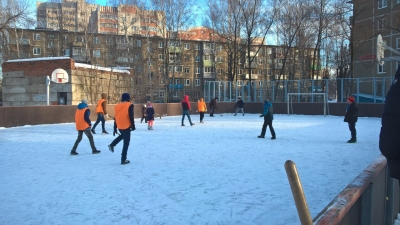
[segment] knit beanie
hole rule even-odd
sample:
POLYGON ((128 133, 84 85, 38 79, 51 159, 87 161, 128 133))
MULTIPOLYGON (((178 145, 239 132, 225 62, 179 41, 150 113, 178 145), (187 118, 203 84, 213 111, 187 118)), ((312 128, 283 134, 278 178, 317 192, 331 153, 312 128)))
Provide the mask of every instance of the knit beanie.
POLYGON ((130 96, 129 93, 123 93, 121 97, 121 101, 129 101, 130 100, 130 96))

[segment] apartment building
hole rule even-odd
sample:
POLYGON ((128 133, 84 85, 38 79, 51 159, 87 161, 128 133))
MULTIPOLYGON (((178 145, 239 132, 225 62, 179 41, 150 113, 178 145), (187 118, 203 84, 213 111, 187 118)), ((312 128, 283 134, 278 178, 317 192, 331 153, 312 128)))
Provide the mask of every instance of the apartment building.
POLYGON ((381 65, 375 61, 377 53, 377 38, 379 34, 382 36, 384 44, 396 50, 400 50, 400 34, 399 30, 400 24, 400 0, 354 0, 348 3, 353 4, 353 17, 349 20, 354 23, 352 34, 354 55, 353 56, 353 69, 355 78, 366 77, 379 77, 394 76, 396 70, 400 60, 400 56, 387 48, 384 52, 385 57, 388 61, 381 65))
POLYGON ((44 29, 60 30, 76 32, 102 33, 124 35, 148 35, 152 36, 157 35, 162 35, 164 27, 164 14, 159 11, 142 10, 136 6, 130 5, 119 5, 115 7, 109 6, 101 6, 97 4, 90 4, 82 0, 63 0, 62 3, 48 2, 37 2, 37 28, 44 29))
POLYGON ((196 100, 204 95, 206 81, 234 81, 235 85, 240 86, 248 85, 251 77, 251 85, 262 81, 297 79, 310 79, 311 73, 311 58, 313 54, 311 50, 301 53, 295 48, 290 49, 285 65, 285 69, 281 70, 285 56, 283 47, 270 45, 252 46, 250 54, 254 59, 250 64, 246 58, 247 52, 245 46, 239 46, 238 57, 235 61, 228 57, 227 43, 219 41, 202 28, 195 30, 190 30, 190 38, 184 39, 186 34, 182 33, 168 40, 159 36, 129 35, 121 35, 100 33, 74 32, 59 30, 31 29, 17 29, 15 34, 10 37, 10 45, 11 59, 37 58, 48 57, 71 57, 75 62, 110 68, 131 68, 134 75, 134 89, 132 93, 138 101, 175 102, 180 101, 184 95, 190 95, 192 100, 196 100), (302 73, 301 65, 306 65, 306 74, 302 73))

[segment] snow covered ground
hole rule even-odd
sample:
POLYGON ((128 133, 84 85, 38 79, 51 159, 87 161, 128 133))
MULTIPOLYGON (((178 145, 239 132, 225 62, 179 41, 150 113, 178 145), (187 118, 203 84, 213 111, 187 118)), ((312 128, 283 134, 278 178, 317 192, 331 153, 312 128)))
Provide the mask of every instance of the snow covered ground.
MULTIPOLYGON (((147 130, 147 124, 136 121, 136 131, 132 132, 128 157, 130 164, 120 165, 121 142, 112 154, 106 147, 112 140, 112 121, 107 121, 106 126, 109 135, 94 134, 96 146, 103 152, 92 156, 88 140, 85 135, 77 150, 80 154, 74 157, 69 154, 77 135, 74 123, 0 128, 0 224, 169 224, 173 225, 202 224, 262 224, 283 225, 300 224, 283 163, 290 159, 296 163, 311 213, 313 218, 363 170, 379 155, 378 140, 380 125, 380 118, 360 118, 357 124, 358 140, 357 144, 346 144, 351 132, 342 117, 331 116, 275 115, 274 126, 277 136, 277 140, 270 140, 269 129, 265 139, 257 139, 264 121, 255 114, 237 115, 227 114, 211 118, 207 114, 203 124, 199 124, 199 115, 191 115, 196 125, 192 127, 185 121, 186 127, 180 127, 181 116, 156 119, 153 131, 147 130)), ((100 123, 96 132, 101 131, 100 123)))

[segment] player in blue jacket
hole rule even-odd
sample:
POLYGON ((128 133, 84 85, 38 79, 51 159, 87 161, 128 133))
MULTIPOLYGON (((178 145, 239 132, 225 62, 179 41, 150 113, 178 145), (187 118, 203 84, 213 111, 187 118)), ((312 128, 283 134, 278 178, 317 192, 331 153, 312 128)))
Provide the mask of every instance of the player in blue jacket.
POLYGON ((260 116, 260 117, 264 117, 264 123, 262 128, 261 135, 258 136, 258 138, 264 138, 265 136, 267 126, 269 126, 270 131, 272 136, 271 139, 276 139, 276 135, 274 129, 272 125, 273 117, 273 107, 267 98, 264 103, 263 112, 260 116))

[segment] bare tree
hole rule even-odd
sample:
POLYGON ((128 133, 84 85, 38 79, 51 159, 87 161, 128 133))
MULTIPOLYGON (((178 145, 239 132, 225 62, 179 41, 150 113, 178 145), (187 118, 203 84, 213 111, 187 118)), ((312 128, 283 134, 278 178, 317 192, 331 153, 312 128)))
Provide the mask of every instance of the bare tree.
POLYGON ((243 20, 241 23, 243 24, 241 32, 244 43, 246 47, 246 64, 245 64, 248 69, 249 83, 248 87, 250 92, 251 97, 251 101, 254 101, 254 94, 252 90, 252 63, 256 61, 258 53, 261 47, 265 44, 265 40, 267 36, 271 31, 271 28, 275 21, 276 12, 277 12, 275 8, 271 8, 267 5, 265 1, 259 0, 236 0, 240 10, 241 16, 243 20))

